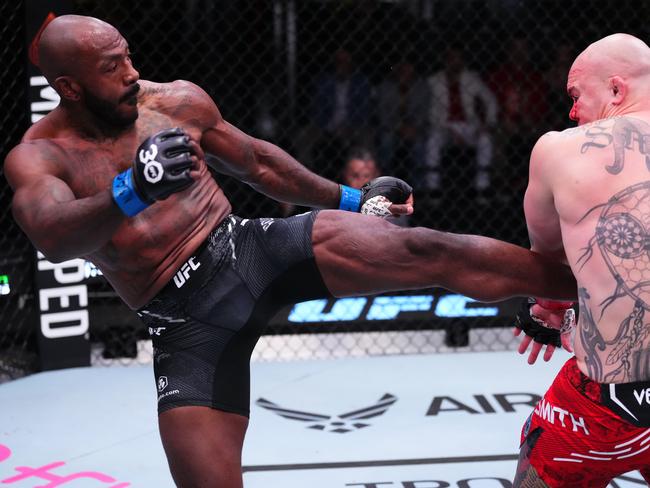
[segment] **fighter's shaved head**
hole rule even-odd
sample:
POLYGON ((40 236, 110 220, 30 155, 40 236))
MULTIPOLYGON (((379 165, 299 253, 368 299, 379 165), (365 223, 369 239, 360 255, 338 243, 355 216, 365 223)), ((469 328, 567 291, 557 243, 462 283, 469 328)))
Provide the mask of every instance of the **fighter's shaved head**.
POLYGON ((576 58, 572 69, 586 70, 605 79, 616 75, 629 79, 650 74, 650 47, 641 40, 629 34, 618 33, 606 37, 591 44, 576 58))
POLYGON ((580 125, 601 119, 633 112, 648 110, 650 97, 650 47, 641 40, 629 34, 617 33, 603 38, 589 45, 575 60, 568 73, 567 92, 574 102, 569 117, 580 125))
POLYGON ((60 107, 80 118, 89 118, 98 123, 122 128, 131 125, 138 117, 137 99, 139 74, 132 64, 127 42, 117 29, 104 21, 95 18, 75 15, 66 15, 53 19, 44 29, 39 39, 37 56, 39 61, 39 66, 48 81, 61 97, 60 107))
POLYGON ((39 66, 51 85, 57 77, 67 75, 73 76, 77 74, 83 63, 79 63, 85 56, 115 46, 121 41, 122 37, 117 29, 104 21, 91 17, 72 15, 65 15, 56 18, 49 23, 42 33, 38 46, 39 54, 39 66))

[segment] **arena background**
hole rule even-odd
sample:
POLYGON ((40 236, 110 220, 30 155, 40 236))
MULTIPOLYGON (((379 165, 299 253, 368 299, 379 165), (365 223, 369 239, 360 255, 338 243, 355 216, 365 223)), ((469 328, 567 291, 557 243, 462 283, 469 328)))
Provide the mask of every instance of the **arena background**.
MULTIPOLYGON (((332 1, 301 0, 191 1, 118 0, 111 2, 1 2, 0 7, 0 87, 0 154, 2 161, 36 116, 52 108, 51 93, 31 83, 39 73, 28 61, 29 41, 48 12, 94 15, 115 24, 130 42, 134 63, 143 78, 162 82, 183 78, 199 84, 214 98, 225 118, 248 133, 277 143, 318 173, 338 180, 347 154, 361 147, 374 153, 383 173, 403 177, 414 185, 417 208, 407 225, 423 225, 456 232, 479 233, 527 246, 522 207, 529 153, 536 138, 546 131, 569 127, 569 100, 565 92, 566 73, 575 55, 591 41, 614 32, 627 32, 648 40, 649 3, 627 0, 583 2, 575 0, 549 1, 490 0, 332 1), (437 102, 429 81, 451 63, 472 70, 489 93, 474 104, 476 144, 464 144, 451 137, 439 150, 438 186, 430 183, 425 143, 437 129, 430 116, 437 102), (336 60, 353 72, 356 111, 347 122, 334 129, 322 113, 336 60), (405 81, 411 68, 410 98, 400 99, 399 76, 405 81), (489 176, 489 184, 475 184, 480 169, 489 176)), ((510 331, 514 303, 485 306, 437 289, 385 296, 305 304, 286 310, 275 319, 254 358, 267 359, 468 350, 497 350, 517 347, 510 331)), ((11 218, 11 191, 2 175, 0 191, 0 382, 33 372, 67 365, 55 359, 69 344, 57 342, 60 351, 48 349, 39 331, 38 289, 48 284, 37 276, 36 252, 11 218)), ((84 265, 88 295, 89 331, 81 334, 70 364, 129 364, 150 360, 146 331, 90 265, 84 265)), ((217 175, 237 214, 248 217, 287 215, 304 209, 283 207, 233 180, 217 175)))

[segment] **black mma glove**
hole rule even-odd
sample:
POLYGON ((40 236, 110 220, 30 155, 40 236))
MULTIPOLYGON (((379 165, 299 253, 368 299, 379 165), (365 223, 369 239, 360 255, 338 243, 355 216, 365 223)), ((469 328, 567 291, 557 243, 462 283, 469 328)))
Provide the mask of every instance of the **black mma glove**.
POLYGON ((528 299, 524 299, 516 316, 516 327, 522 330, 527 335, 533 338, 533 341, 544 344, 551 344, 557 347, 561 346, 560 332, 559 329, 550 328, 533 319, 531 315, 531 307, 536 303, 528 299))
POLYGON ((540 300, 539 305, 550 310, 564 310, 565 313, 562 326, 558 329, 547 324, 541 319, 533 315, 531 309, 538 302, 533 298, 523 299, 516 317, 516 326, 529 336, 536 342, 543 344, 550 344, 561 348, 561 334, 568 332, 575 326, 575 311, 570 306, 570 302, 555 302, 547 300, 540 300), (566 308, 562 305, 565 304, 566 308))
POLYGON ((385 216, 390 215, 388 208, 392 203, 399 204, 404 204, 412 193, 412 187, 402 180, 394 177, 387 176, 383 176, 374 179, 362 186, 361 189, 355 189, 344 185, 340 185, 340 200, 339 209, 374 215, 385 216))
POLYGON ((146 208, 157 200, 163 200, 173 193, 182 191, 194 182, 190 174, 193 151, 189 138, 180 127, 161 131, 145 139, 138 148, 132 168, 114 177, 112 188, 114 201, 127 216, 133 216, 146 208))

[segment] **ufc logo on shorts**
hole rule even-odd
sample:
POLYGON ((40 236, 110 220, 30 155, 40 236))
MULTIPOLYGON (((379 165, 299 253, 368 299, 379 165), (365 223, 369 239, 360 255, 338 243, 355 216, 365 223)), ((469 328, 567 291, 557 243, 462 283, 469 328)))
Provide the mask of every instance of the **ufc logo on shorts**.
POLYGON ((184 264, 174 277, 174 282, 177 288, 181 288, 186 282, 189 278, 190 272, 196 270, 201 265, 200 262, 195 263, 194 261, 195 257, 192 257, 184 264))
POLYGON ((158 151, 156 144, 151 144, 149 150, 145 151, 144 149, 140 150, 139 157, 140 162, 145 165, 143 172, 146 180, 150 183, 157 183, 162 179, 164 172, 162 165, 159 162, 155 161, 158 151))

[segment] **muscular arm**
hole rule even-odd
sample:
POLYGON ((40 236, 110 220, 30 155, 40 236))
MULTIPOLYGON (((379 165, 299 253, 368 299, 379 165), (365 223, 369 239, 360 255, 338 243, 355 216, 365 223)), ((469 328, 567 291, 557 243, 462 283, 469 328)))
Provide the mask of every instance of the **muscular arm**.
POLYGON ((258 191, 276 200, 310 207, 329 208, 337 208, 339 201, 339 185, 313 173, 280 148, 270 143, 247 135, 222 119, 217 125, 205 132, 202 142, 204 149, 217 157, 220 163, 217 170, 236 177, 245 182, 258 191))
POLYGON ((524 200, 524 209, 531 246, 531 250, 566 263, 566 258, 563 246, 559 215, 556 209, 550 182, 550 174, 552 170, 553 157, 562 157, 554 153, 555 146, 554 135, 548 134, 539 139, 532 152, 530 161, 529 176, 529 181, 524 200))
POLYGON ((91 197, 77 199, 66 183, 55 175, 53 162, 44 160, 36 144, 22 144, 10 152, 5 162, 5 174, 15 193, 12 202, 12 210, 14 218, 33 243, 49 260, 57 262, 88 254, 106 244, 124 218, 112 199, 110 191, 107 189, 91 197))
POLYGON ((339 198, 339 185, 313 173, 280 148, 268 142, 251 137, 224 120, 211 98, 199 87, 188 82, 176 82, 186 94, 185 99, 194 116, 199 118, 203 131, 200 143, 204 150, 217 158, 218 162, 216 170, 235 177, 245 182, 263 194, 280 201, 313 207, 334 208, 338 206, 339 198))

